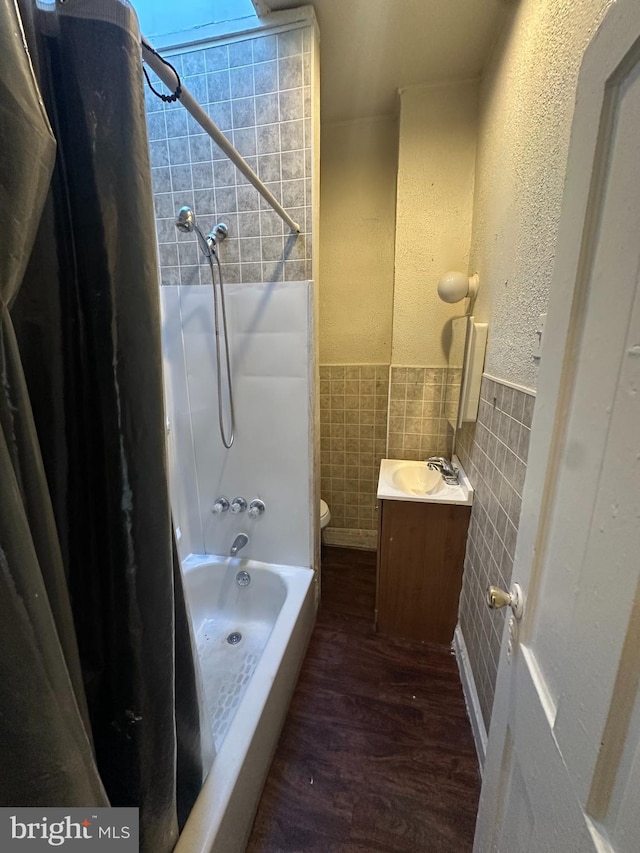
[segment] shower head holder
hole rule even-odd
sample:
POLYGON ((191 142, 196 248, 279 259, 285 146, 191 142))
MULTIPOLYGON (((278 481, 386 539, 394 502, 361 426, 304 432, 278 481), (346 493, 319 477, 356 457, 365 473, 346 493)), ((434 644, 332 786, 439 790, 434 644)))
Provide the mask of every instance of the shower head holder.
POLYGON ((228 233, 229 233, 227 224, 223 222, 219 222, 212 230, 209 235, 209 238, 213 239, 216 242, 221 242, 228 237, 228 233))

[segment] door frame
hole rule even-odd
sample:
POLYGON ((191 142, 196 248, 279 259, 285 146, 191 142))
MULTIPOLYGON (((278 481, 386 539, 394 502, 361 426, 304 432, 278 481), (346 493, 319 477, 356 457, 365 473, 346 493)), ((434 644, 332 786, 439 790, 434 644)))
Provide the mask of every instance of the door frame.
MULTIPOLYGON (((512 578, 528 589, 531 576, 544 557, 555 488, 555 474, 564 442, 564 426, 571 403, 576 357, 579 353, 581 322, 571 322, 582 315, 588 281, 581 276, 586 243, 591 232, 593 203, 598 196, 604 175, 599 172, 597 165, 605 161, 600 152, 608 143, 609 134, 601 132, 615 100, 609 96, 610 84, 619 67, 640 37, 640 5, 637 0, 618 0, 608 10, 584 54, 578 80, 558 233, 542 355, 519 529, 512 578)), ((507 656, 509 629, 505 620, 494 702, 489 731, 474 849, 480 853, 482 841, 491 837, 499 806, 500 774, 505 741, 510 675, 510 666, 507 656)), ((520 638, 527 639, 527 619, 525 615, 520 638)))

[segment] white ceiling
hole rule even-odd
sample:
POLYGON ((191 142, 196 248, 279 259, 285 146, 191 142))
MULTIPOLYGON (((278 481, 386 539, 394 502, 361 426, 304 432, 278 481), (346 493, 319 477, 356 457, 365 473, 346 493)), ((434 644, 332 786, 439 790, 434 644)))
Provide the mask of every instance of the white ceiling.
MULTIPOLYGON (((508 0, 313 0, 321 35, 321 101, 323 122, 392 114, 397 108, 397 88, 427 82, 438 82, 475 77, 481 72, 506 13, 508 0)), ((299 0, 260 0, 260 5, 268 6, 274 11, 303 5, 299 0)))

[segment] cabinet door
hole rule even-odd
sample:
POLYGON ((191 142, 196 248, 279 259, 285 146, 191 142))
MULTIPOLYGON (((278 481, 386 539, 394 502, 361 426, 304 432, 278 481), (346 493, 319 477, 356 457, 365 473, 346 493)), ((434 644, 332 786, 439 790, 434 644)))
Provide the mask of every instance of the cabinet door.
POLYGON ((425 642, 451 643, 456 625, 470 507, 439 504, 393 501, 382 501, 378 581, 378 629, 382 634, 425 642))

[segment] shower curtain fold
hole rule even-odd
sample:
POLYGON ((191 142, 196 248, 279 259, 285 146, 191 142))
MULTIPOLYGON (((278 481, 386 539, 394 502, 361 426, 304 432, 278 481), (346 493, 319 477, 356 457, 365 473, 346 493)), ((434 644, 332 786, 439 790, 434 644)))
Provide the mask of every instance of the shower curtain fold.
POLYGON ((211 758, 209 740, 199 724, 197 671, 171 531, 165 460, 156 249, 137 22, 131 6, 119 0, 42 5, 20 0, 29 53, 25 47, 16 5, 0 0, 0 115, 5 151, 0 166, 3 209, 17 210, 0 253, 2 324, 0 328, 0 615, 4 632, 0 652, 0 686, 6 722, 0 722, 0 805, 139 805, 143 851, 169 853, 202 783, 211 758), (20 668, 29 687, 20 687, 20 668))
POLYGON ((0 3, 0 123, 4 153, 0 161, 0 202, 4 211, 4 241, 0 255, 0 622, 3 631, 0 646, 0 684, 2 688, 0 747, 0 803, 15 804, 14 795, 33 806, 52 802, 74 805, 88 804, 103 805, 108 803, 93 757, 89 721, 65 575, 57 540, 56 529, 10 311, 23 278, 54 165, 55 142, 25 46, 20 16, 14 3, 0 3), (28 757, 38 756, 37 764, 28 757))

